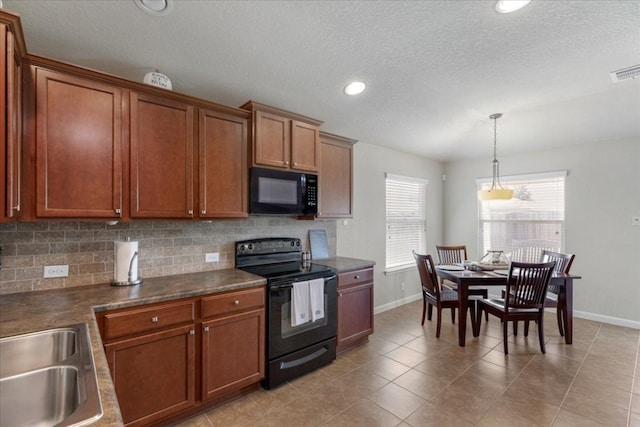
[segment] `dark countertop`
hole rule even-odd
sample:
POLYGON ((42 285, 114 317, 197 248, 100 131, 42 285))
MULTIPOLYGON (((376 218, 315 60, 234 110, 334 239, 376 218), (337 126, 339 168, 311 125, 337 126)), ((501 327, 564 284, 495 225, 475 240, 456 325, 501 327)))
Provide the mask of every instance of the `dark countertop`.
POLYGON ((221 270, 145 279, 141 285, 118 287, 105 284, 82 287, 2 295, 0 299, 0 337, 32 332, 79 323, 88 323, 99 390, 104 414, 93 426, 111 426, 123 424, 94 312, 173 300, 247 288, 266 284, 266 279, 235 269, 221 270))
POLYGON ((376 263, 373 261, 359 259, 346 257, 338 257, 340 256, 324 259, 312 260, 313 263, 335 268, 339 273, 345 271, 349 271, 366 268, 373 267, 376 263))

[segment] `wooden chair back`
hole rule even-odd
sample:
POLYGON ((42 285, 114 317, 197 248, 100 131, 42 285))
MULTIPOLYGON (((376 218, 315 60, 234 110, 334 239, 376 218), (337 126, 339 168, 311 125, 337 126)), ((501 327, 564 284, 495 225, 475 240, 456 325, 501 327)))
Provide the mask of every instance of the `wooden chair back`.
POLYGON ((416 262, 422 286, 424 290, 436 297, 437 300, 440 300, 440 288, 436 271, 431 255, 424 255, 418 254, 414 251, 412 251, 414 258, 416 262))
POLYGON ((573 261, 575 257, 575 254, 568 254, 547 250, 543 250, 541 254, 540 261, 542 263, 553 261, 557 262, 556 263, 554 271, 568 274, 570 270, 573 261))
POLYGON ((512 262, 510 266, 507 286, 504 294, 510 296, 505 299, 505 310, 514 309, 543 309, 548 286, 555 267, 555 261, 544 263, 530 263, 512 262))
POLYGON ((438 256, 439 264, 452 264, 461 263, 465 260, 467 260, 467 254, 466 245, 450 246, 446 246, 436 245, 436 249, 438 256))

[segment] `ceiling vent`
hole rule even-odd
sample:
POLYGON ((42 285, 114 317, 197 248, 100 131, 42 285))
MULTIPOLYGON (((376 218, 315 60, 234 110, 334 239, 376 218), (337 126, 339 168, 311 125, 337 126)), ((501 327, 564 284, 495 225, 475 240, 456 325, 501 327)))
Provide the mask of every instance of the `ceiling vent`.
POLYGON ((636 65, 623 69, 612 72, 609 73, 614 83, 619 82, 624 80, 633 79, 640 76, 640 65, 636 65))

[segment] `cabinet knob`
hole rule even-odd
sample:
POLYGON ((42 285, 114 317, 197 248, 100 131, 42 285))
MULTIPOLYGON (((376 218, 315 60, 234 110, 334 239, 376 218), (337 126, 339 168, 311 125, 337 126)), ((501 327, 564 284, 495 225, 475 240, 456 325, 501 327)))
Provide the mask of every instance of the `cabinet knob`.
POLYGON ((158 316, 154 316, 151 318, 151 322, 153 323, 157 323, 159 321, 158 316))
POLYGON ((235 300, 234 303, 234 305, 238 306, 240 303, 240 301, 239 300, 235 300))
POLYGON ((209 332, 209 326, 205 326, 204 328, 204 332, 209 332))
POLYGON ((193 329, 192 328, 189 332, 190 335, 195 335, 195 330, 193 329))
POLYGON ((289 162, 287 161, 284 162, 285 165, 289 165, 289 162))
POLYGON ((21 208, 19 204, 15 206, 14 205, 13 209, 18 212, 20 212, 21 208))
POLYGON ((293 165, 296 166, 299 164, 296 162, 294 162, 293 165))
POLYGON ((193 215, 193 210, 188 210, 188 215, 193 215))
POLYGON ((205 215, 206 214, 206 210, 204 209, 202 210, 201 211, 201 215, 205 215))
POLYGON ((358 275, 354 276, 354 279, 359 279, 360 277, 361 276, 358 275))
POLYGON ((117 215, 121 215, 121 210, 122 209, 118 208, 116 210, 115 208, 115 212, 117 215))

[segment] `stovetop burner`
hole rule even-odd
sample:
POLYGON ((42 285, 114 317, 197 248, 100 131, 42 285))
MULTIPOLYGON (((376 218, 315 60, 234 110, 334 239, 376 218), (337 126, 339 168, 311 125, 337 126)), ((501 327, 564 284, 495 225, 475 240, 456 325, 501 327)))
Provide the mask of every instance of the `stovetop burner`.
POLYGON ((333 272, 330 268, 322 265, 308 262, 288 262, 284 263, 279 263, 245 267, 242 270, 270 279, 279 278, 277 279, 294 278, 303 279, 301 278, 309 279, 313 276, 317 276, 329 272, 333 272))
POLYGON ((302 247, 300 239, 294 238, 264 238, 236 242, 236 268, 267 278, 269 282, 284 280, 308 280, 319 277, 325 277, 336 273, 332 268, 308 261, 301 261, 302 255, 302 247))

